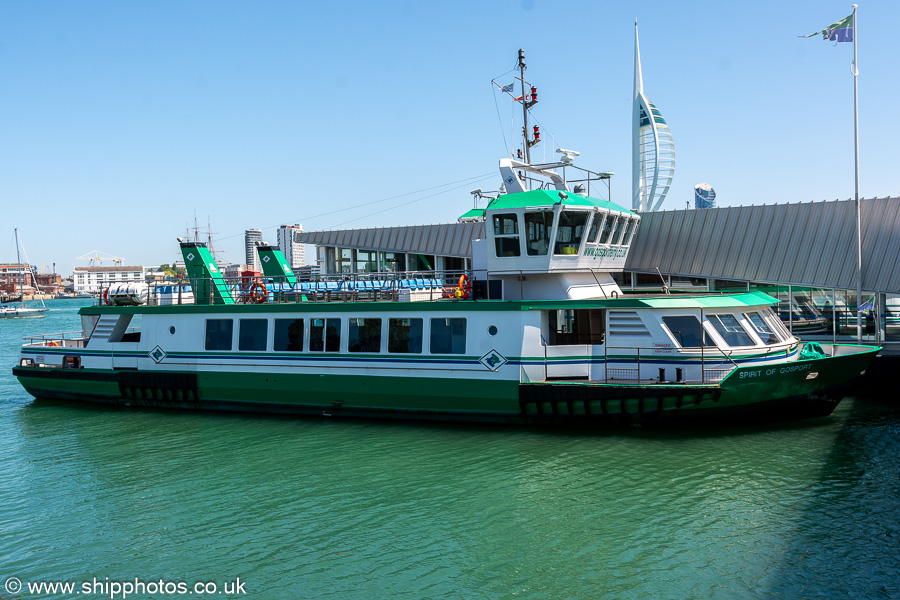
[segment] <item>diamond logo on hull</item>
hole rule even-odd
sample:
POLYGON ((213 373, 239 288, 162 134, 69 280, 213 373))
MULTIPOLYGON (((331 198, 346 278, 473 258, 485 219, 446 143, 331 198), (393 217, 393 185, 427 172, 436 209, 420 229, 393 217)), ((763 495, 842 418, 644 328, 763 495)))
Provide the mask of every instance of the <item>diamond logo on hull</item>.
POLYGON ((508 362, 508 360, 496 351, 492 349, 492 350, 480 358, 479 362, 492 371, 497 371, 502 366, 508 362))
POLYGON ((159 364, 167 355, 161 348, 158 344, 154 349, 149 352, 148 355, 151 359, 153 359, 155 363, 159 364))

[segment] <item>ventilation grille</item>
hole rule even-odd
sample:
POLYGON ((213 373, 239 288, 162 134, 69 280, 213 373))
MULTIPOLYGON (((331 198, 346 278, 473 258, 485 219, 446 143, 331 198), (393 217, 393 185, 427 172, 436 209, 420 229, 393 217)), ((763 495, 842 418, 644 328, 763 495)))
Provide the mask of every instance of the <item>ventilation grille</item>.
POLYGON ((636 311, 609 311, 609 331, 610 335, 619 336, 651 336, 650 332, 643 323, 636 311))

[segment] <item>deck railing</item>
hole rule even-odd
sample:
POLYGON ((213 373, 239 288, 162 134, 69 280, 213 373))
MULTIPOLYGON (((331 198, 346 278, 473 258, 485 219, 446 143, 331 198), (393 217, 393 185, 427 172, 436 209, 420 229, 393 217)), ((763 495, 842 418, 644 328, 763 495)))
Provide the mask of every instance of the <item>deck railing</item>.
MULTIPOLYGON (((139 303, 153 306, 220 303, 217 297, 222 286, 236 303, 357 302, 389 302, 450 299, 456 296, 462 274, 469 278, 470 291, 472 284, 472 271, 451 270, 447 271, 415 271, 317 275, 313 279, 292 284, 279 277, 253 276, 210 278, 182 278, 147 282, 146 297, 141 294, 139 303)), ((111 296, 107 294, 97 298, 95 304, 139 304, 136 300, 132 303, 126 293, 111 296)))

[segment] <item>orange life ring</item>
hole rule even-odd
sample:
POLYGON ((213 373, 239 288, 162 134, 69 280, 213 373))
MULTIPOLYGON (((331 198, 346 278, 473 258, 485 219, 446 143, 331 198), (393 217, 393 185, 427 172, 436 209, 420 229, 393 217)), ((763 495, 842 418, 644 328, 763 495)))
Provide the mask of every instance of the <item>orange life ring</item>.
POLYGON ((249 291, 249 296, 252 302, 257 303, 263 303, 267 301, 268 297, 268 289, 262 284, 256 281, 251 287, 249 291))
POLYGON ((58 347, 59 345, 58 343, 54 341, 50 341, 47 345, 47 346, 52 347, 58 347))
POLYGON ((471 289, 470 280, 467 274, 462 274, 459 279, 458 284, 458 297, 462 299, 469 299, 471 289))

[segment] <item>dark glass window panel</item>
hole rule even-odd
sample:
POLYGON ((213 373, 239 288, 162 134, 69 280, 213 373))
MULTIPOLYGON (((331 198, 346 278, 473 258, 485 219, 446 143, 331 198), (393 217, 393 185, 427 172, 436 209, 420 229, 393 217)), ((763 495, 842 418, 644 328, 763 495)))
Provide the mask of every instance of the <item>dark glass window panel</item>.
POLYGON ((389 318, 388 349, 388 353, 422 353, 423 319, 419 318, 411 318, 407 319, 399 318, 389 318))
POLYGON ((273 347, 274 351, 294 351, 299 352, 303 350, 304 323, 303 319, 274 319, 274 334, 273 347))
POLYGON ((466 318, 439 318, 431 320, 430 352, 433 354, 464 354, 466 346, 466 318))
POLYGON ((233 319, 210 319, 206 321, 206 329, 205 350, 232 350, 233 319))

